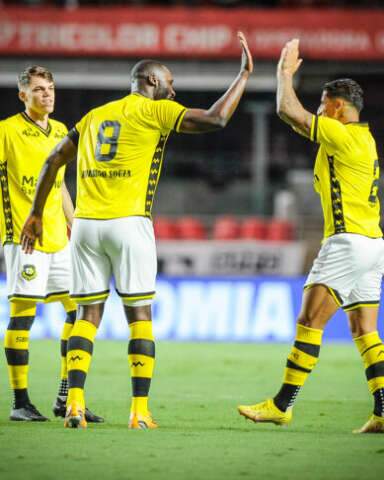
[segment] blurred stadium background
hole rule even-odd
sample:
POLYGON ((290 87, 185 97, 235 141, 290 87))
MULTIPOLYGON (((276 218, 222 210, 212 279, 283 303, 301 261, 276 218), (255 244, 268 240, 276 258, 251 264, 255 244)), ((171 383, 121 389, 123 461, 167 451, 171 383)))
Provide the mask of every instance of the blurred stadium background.
MULTIPOLYGON (((294 320, 299 308, 303 279, 319 247, 322 235, 322 219, 319 199, 312 189, 312 169, 316 147, 292 132, 275 114, 275 71, 277 58, 284 42, 293 37, 300 38, 304 63, 297 77, 297 88, 304 105, 313 112, 317 109, 322 86, 327 80, 348 76, 360 82, 365 92, 364 120, 370 123, 382 158, 384 114, 384 2, 372 0, 202 0, 180 1, 0 0, 0 87, 1 119, 13 114, 23 108, 17 97, 16 81, 18 73, 28 65, 43 64, 54 72, 57 88, 55 118, 66 123, 69 128, 91 108, 128 94, 130 68, 141 58, 160 58, 173 70, 178 101, 190 107, 208 107, 230 83, 238 71, 239 59, 236 31, 240 29, 246 33, 255 58, 255 71, 239 108, 229 126, 222 132, 199 136, 173 135, 169 141, 153 214, 158 243, 160 277, 155 312, 155 326, 158 338, 188 340, 289 341, 294 333, 294 320)), ((35 337, 58 336, 62 314, 57 304, 41 307, 33 333, 35 337)), ((126 331, 118 298, 112 296, 108 302, 107 317, 98 336, 106 338, 126 338, 126 331)), ((350 338, 341 312, 326 332, 328 338, 342 340, 350 338)), ((3 273, 0 282, 0 317, 6 316, 5 278, 3 273)), ((67 171, 67 182, 74 201, 76 194, 75 169, 72 165, 67 171)), ((0 336, 7 322, 1 321, 0 336)))

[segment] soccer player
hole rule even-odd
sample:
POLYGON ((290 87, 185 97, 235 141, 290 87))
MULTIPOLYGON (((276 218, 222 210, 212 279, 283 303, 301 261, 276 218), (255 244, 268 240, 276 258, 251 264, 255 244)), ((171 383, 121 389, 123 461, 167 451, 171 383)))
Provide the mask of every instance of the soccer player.
POLYGON ((369 389, 374 399, 373 413, 364 426, 354 433, 384 432, 384 345, 377 332, 377 320, 384 260, 384 254, 378 196, 379 168, 375 142, 366 123, 360 123, 360 112, 363 106, 363 91, 357 83, 350 79, 340 79, 324 84, 319 111, 314 115, 304 109, 293 90, 293 77, 302 61, 299 57, 299 41, 295 39, 284 45, 278 67, 277 111, 282 120, 292 126, 294 130, 320 145, 317 155, 314 170, 314 188, 320 195, 324 217, 324 240, 305 284, 301 311, 298 318, 296 338, 291 352, 288 357, 282 386, 276 396, 256 405, 238 407, 240 414, 256 422, 269 422, 279 425, 288 424, 292 418, 292 407, 299 392, 318 360, 324 327, 340 306, 346 311, 354 341, 362 357, 369 389))
POLYGON ((202 133, 224 128, 237 107, 253 68, 252 58, 244 36, 240 31, 238 35, 242 48, 242 56, 240 72, 232 84, 220 99, 207 110, 186 108, 173 100, 175 96, 172 73, 158 61, 144 60, 134 66, 131 73, 131 94, 122 99, 91 110, 52 152, 43 168, 38 184, 33 208, 23 230, 22 243, 26 252, 31 252, 37 238, 41 244, 43 207, 60 168, 72 160, 77 151, 77 173, 78 183, 77 200, 71 245, 74 273, 71 295, 80 305, 75 325, 68 342, 68 365, 69 391, 65 427, 86 427, 84 416, 84 384, 90 363, 95 335, 101 320, 105 301, 108 296, 111 273, 115 276, 116 290, 122 299, 131 335, 127 352, 132 381, 132 399, 129 427, 133 429, 157 428, 148 408, 148 397, 155 359, 155 344, 152 330, 151 305, 155 292, 156 260, 155 243, 151 218, 151 210, 161 169, 165 144, 171 131, 187 133, 202 133))
MULTIPOLYGON (((1 189, 0 212, 0 226, 6 264, 8 297, 10 304, 10 320, 5 336, 5 350, 10 382, 14 395, 14 401, 10 416, 11 421, 48 421, 31 402, 28 393, 29 347, 29 335, 36 313, 36 303, 60 301, 67 312, 67 316, 61 336, 61 379, 59 391, 53 410, 55 416, 65 416, 65 406, 68 391, 66 357, 67 341, 76 317, 76 304, 69 297, 70 258, 67 235, 67 225, 72 226, 73 206, 64 182, 64 168, 60 169, 51 193, 48 199, 44 217, 46 227, 44 245, 40 245, 32 255, 25 255, 20 246, 20 236, 22 227, 31 207, 39 173, 47 155, 52 149, 67 133, 65 125, 48 117, 54 110, 55 93, 53 75, 46 69, 39 66, 28 67, 18 77, 19 97, 25 106, 25 110, 0 122, 0 185, 1 189)), ((103 420, 87 411, 90 422, 103 420)))

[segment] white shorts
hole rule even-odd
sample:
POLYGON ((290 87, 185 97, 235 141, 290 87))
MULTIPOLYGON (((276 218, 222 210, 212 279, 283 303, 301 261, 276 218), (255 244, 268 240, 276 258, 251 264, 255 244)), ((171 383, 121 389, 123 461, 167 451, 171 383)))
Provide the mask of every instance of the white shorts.
POLYGON ((70 291, 73 299, 80 304, 90 304, 104 302, 108 296, 111 277, 114 276, 116 291, 126 305, 133 306, 150 305, 155 294, 155 284, 157 268, 156 248, 152 221, 146 217, 133 216, 114 219, 102 220, 75 218, 71 234, 71 254, 73 273, 70 291))
POLYGON ((356 234, 335 234, 325 240, 313 265, 305 284, 306 289, 315 284, 323 284, 329 289, 340 306, 347 311, 363 306, 378 306, 380 301, 382 276, 384 272, 384 240, 380 238, 375 239, 356 234))
POLYGON ((25 254, 19 244, 6 244, 4 247, 4 255, 6 264, 7 278, 7 289, 8 299, 12 300, 16 299, 21 300, 44 301, 58 299, 69 294, 70 274, 70 254, 68 245, 63 249, 55 253, 47 253, 35 250, 32 254, 25 254))

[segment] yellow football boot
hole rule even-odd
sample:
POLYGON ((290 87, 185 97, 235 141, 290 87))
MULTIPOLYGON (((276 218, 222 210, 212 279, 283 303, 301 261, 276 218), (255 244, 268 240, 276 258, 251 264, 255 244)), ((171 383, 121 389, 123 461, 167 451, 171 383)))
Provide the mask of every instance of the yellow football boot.
POLYGON ((267 399, 266 401, 253 405, 248 406, 244 405, 238 406, 239 413, 247 419, 249 419, 257 423, 274 423, 275 425, 286 426, 292 419, 292 409, 289 409, 285 412, 284 412, 277 408, 272 399, 267 399))
POLYGON ((78 405, 74 403, 67 407, 64 423, 64 428, 87 428, 87 421, 86 423, 84 412, 82 408, 78 407, 78 405))
POLYGON ((353 431, 353 433, 384 433, 384 417, 378 416, 377 416, 373 414, 365 424, 359 429, 353 431))
POLYGON ((158 424, 154 421, 150 412, 149 411, 147 415, 145 415, 138 413, 135 412, 131 413, 129 422, 128 427, 130 429, 154 429, 158 428, 158 424))

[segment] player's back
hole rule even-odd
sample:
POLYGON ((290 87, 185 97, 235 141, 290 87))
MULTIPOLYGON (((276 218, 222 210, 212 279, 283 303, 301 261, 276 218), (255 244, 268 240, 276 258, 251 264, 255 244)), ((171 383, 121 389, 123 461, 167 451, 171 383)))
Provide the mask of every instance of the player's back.
POLYGON ((76 217, 105 219, 136 215, 150 216, 153 198, 160 173, 165 143, 171 130, 178 129, 185 108, 175 102, 168 100, 153 100, 139 94, 135 93, 122 99, 109 103, 90 111, 75 127, 79 134, 78 155, 78 183, 76 217))
POLYGON ((379 225, 380 219, 380 206, 378 197, 379 175, 379 166, 375 141, 367 123, 351 123, 343 124, 336 120, 324 117, 319 117, 314 119, 311 138, 320 143, 314 171, 315 177, 315 189, 320 193, 324 215, 324 236, 327 237, 336 233, 353 233, 375 238, 381 237, 382 233, 379 225))

